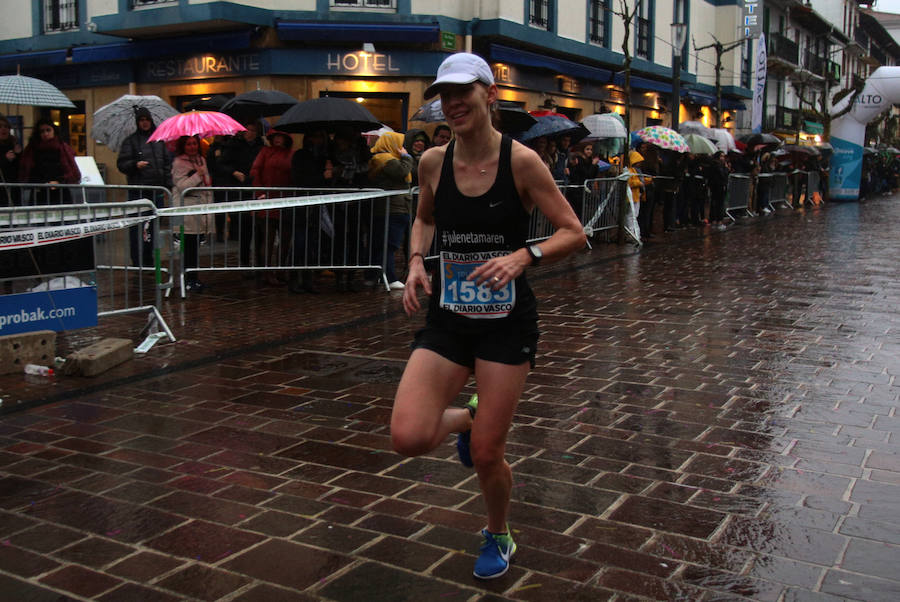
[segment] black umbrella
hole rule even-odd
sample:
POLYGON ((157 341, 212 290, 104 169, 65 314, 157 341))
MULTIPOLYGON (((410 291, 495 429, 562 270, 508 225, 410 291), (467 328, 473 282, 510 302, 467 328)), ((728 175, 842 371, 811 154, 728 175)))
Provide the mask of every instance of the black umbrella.
POLYGON ((769 133, 751 133, 749 134, 745 134, 737 138, 738 140, 746 145, 748 149, 753 149, 760 146, 776 146, 782 143, 781 139, 769 133))
POLYGON ((502 100, 498 102, 498 111, 500 118, 499 130, 505 133, 523 132, 527 130, 537 123, 537 119, 520 106, 514 102, 502 100))
POLYGON ((281 115, 293 106, 297 105, 299 101, 291 95, 275 90, 254 90, 234 97, 222 106, 221 111, 241 121, 252 119, 258 119, 264 117, 281 115))
POLYGON ((184 105, 184 110, 187 111, 195 110, 200 111, 220 111, 223 106, 229 101, 229 97, 222 95, 213 95, 211 96, 205 96, 194 100, 184 105))
MULTIPOLYGON (((497 109, 500 119, 499 130, 506 133, 524 132, 536 123, 536 119, 515 102, 499 100, 497 104, 497 109)), ((429 123, 446 121, 442 111, 441 102, 438 98, 423 105, 410 117, 410 121, 421 121, 429 123)))
POLYGON ((321 97, 300 102, 286 111, 278 121, 277 128, 283 131, 297 133, 304 133, 320 129, 331 130, 339 126, 349 127, 359 131, 367 131, 380 128, 382 125, 373 114, 360 104, 351 100, 335 97, 321 97))

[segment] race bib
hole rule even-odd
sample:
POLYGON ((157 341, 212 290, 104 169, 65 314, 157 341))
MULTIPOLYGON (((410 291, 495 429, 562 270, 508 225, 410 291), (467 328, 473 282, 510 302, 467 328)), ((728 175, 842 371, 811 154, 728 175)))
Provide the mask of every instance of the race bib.
POLYGON ((472 271, 492 258, 506 255, 506 252, 499 251, 495 252, 463 253, 440 252, 441 286, 440 307, 451 312, 471 318, 500 318, 508 316, 515 305, 516 290, 514 281, 508 283, 498 290, 494 290, 486 284, 480 286, 473 280, 466 280, 472 271))

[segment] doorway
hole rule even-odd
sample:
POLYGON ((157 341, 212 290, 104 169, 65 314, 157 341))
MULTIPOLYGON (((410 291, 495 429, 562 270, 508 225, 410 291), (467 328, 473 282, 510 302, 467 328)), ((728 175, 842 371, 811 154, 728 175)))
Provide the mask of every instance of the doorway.
POLYGON ((326 96, 350 99, 360 103, 374 115, 378 121, 397 132, 406 132, 408 124, 409 106, 409 93, 350 92, 321 91, 320 97, 326 96))

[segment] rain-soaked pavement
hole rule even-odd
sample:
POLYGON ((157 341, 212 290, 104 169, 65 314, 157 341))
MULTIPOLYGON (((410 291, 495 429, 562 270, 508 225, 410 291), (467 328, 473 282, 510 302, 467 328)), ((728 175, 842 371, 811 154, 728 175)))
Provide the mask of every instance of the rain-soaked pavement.
POLYGON ((418 319, 409 320, 399 312, 398 296, 376 291, 299 297, 222 276, 209 293, 166 304, 165 312, 181 339, 94 379, 0 376, 1 410, 25 408, 0 417, 0 598, 7 600, 417 600, 732 600, 900 600, 900 384, 894 380, 900 366, 900 202, 883 199, 753 220, 720 234, 683 232, 640 251, 601 244, 566 263, 537 269, 532 277, 542 305, 542 350, 520 405, 507 454, 515 470, 511 522, 520 550, 508 575, 489 583, 470 576, 483 519, 475 476, 456 461, 451 439, 427 458, 404 460, 390 451, 388 425, 391 401, 418 319))

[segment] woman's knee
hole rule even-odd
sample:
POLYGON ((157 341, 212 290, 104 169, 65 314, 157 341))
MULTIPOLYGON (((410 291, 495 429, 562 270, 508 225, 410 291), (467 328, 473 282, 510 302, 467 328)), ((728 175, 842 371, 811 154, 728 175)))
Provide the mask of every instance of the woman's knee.
POLYGON ((432 441, 421 431, 417 431, 412 429, 392 428, 391 433, 391 441, 393 450, 397 453, 404 456, 411 457, 422 455, 431 451, 432 445, 432 441))
POLYGON ((505 461, 505 446, 504 442, 496 443, 481 442, 473 439, 471 446, 471 454, 472 460, 476 468, 480 472, 484 470, 489 471, 503 465, 505 461))

